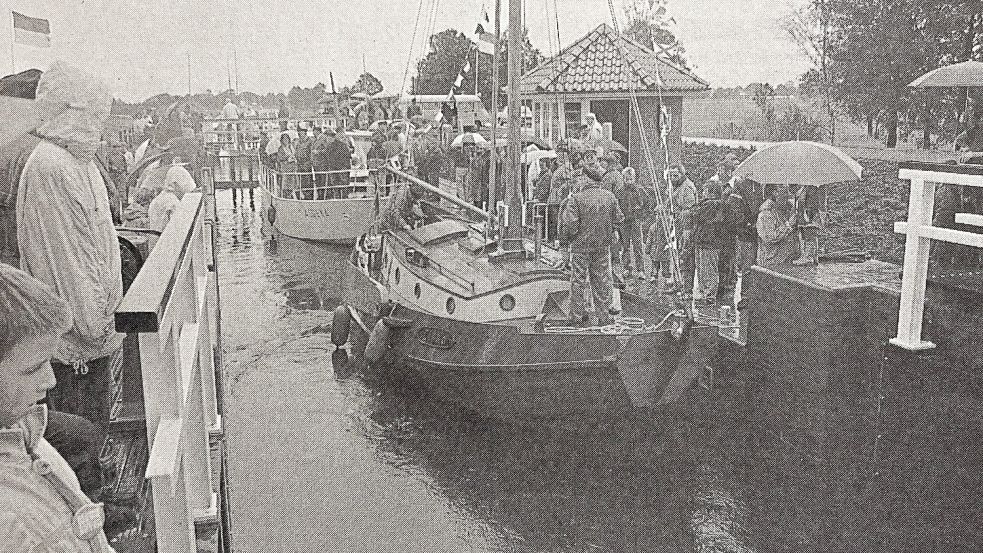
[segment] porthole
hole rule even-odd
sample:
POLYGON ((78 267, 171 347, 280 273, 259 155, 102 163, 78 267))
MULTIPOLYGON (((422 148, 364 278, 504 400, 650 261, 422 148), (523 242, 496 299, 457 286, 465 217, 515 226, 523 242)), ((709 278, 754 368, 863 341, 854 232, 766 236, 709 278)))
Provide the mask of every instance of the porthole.
POLYGON ((400 268, 396 267, 394 274, 394 279, 396 284, 400 284, 400 268))
POLYGON ((416 283, 414 287, 414 293, 415 297, 419 299, 421 296, 422 291, 419 283, 416 283))
POLYGON ((456 309, 456 303, 453 297, 448 297, 445 304, 446 310, 448 314, 453 314, 456 309))
POLYGON ((501 309, 505 311, 511 311, 515 306, 515 299, 511 294, 506 294, 501 297, 499 304, 501 309))

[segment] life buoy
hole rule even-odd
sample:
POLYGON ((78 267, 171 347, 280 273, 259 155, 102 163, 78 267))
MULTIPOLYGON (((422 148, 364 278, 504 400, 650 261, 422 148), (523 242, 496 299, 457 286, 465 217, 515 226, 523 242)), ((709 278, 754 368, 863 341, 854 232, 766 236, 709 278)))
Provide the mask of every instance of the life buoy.
POLYGON ((331 328, 331 341, 336 347, 340 347, 347 343, 349 338, 350 332, 351 315, 347 306, 343 304, 335 308, 332 319, 331 328))
POLYGON ((392 329, 380 319, 375 324, 369 336, 365 350, 365 359, 371 363, 375 363, 381 361, 385 355, 387 350, 392 329))
POLYGON ((270 223, 275 223, 277 212, 275 206, 272 205, 268 207, 267 212, 267 217, 270 223))

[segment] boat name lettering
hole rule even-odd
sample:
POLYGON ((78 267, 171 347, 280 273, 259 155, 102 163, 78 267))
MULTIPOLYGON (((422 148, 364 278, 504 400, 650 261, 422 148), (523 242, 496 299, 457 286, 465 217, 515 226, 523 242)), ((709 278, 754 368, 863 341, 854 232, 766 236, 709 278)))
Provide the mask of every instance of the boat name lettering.
POLYGON ((450 333, 440 329, 428 327, 420 327, 416 332, 418 341, 423 345, 439 349, 449 349, 453 347, 456 342, 450 333))
POLYGON ((306 207, 302 209, 303 216, 308 217, 332 217, 332 211, 326 208, 312 207, 306 207))

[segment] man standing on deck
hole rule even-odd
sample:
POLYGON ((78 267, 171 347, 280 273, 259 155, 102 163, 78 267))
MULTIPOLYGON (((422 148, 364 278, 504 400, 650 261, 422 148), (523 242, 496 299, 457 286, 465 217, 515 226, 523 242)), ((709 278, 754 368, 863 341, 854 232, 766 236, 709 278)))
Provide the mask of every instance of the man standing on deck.
MULTIPOLYGON (((316 127, 314 139, 311 144, 311 165, 315 173, 319 173, 315 177, 316 187, 322 190, 327 186, 327 177, 325 173, 329 167, 327 153, 330 142, 330 139, 321 127, 316 127)), ((322 196, 325 193, 321 192, 322 196)))
POLYGON ((312 150, 314 139, 308 134, 309 122, 302 122, 300 132, 299 138, 295 147, 295 156, 297 160, 297 171, 301 173, 300 177, 302 196, 305 199, 314 199, 312 171, 312 150))
POLYGON ((328 181, 330 185, 328 198, 344 198, 348 192, 345 188, 349 183, 350 179, 351 159, 351 151, 344 136, 339 137, 334 129, 329 127, 325 132, 329 137, 327 152, 328 169, 330 173, 328 181))
POLYGON ((573 326, 580 326, 588 321, 584 295, 590 287, 595 313, 600 326, 611 324, 610 308, 613 291, 611 276, 611 248, 616 244, 615 229, 624 222, 624 216, 613 193, 602 188, 599 182, 581 176, 582 187, 565 201, 561 209, 559 228, 560 241, 570 243, 572 273, 571 280, 569 323, 573 326))

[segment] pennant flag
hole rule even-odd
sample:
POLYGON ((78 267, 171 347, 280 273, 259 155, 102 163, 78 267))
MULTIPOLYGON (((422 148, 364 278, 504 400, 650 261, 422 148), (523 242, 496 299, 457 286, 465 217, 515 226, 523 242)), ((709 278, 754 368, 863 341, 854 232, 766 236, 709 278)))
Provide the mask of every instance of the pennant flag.
POLYGON ((12 11, 13 20, 14 38, 14 43, 44 48, 50 47, 50 28, 49 21, 45 19, 29 17, 19 13, 12 11))
POLYGON ((495 36, 490 32, 491 28, 489 16, 486 8, 483 5, 482 9, 483 13, 482 18, 479 22, 475 31, 477 47, 480 52, 491 55, 494 55, 495 36))
POLYGON ((455 92, 462 84, 467 74, 471 72, 471 66, 470 59, 474 51, 474 46, 473 44, 467 55, 465 63, 455 80, 448 95, 447 100, 449 102, 455 102, 455 92))

